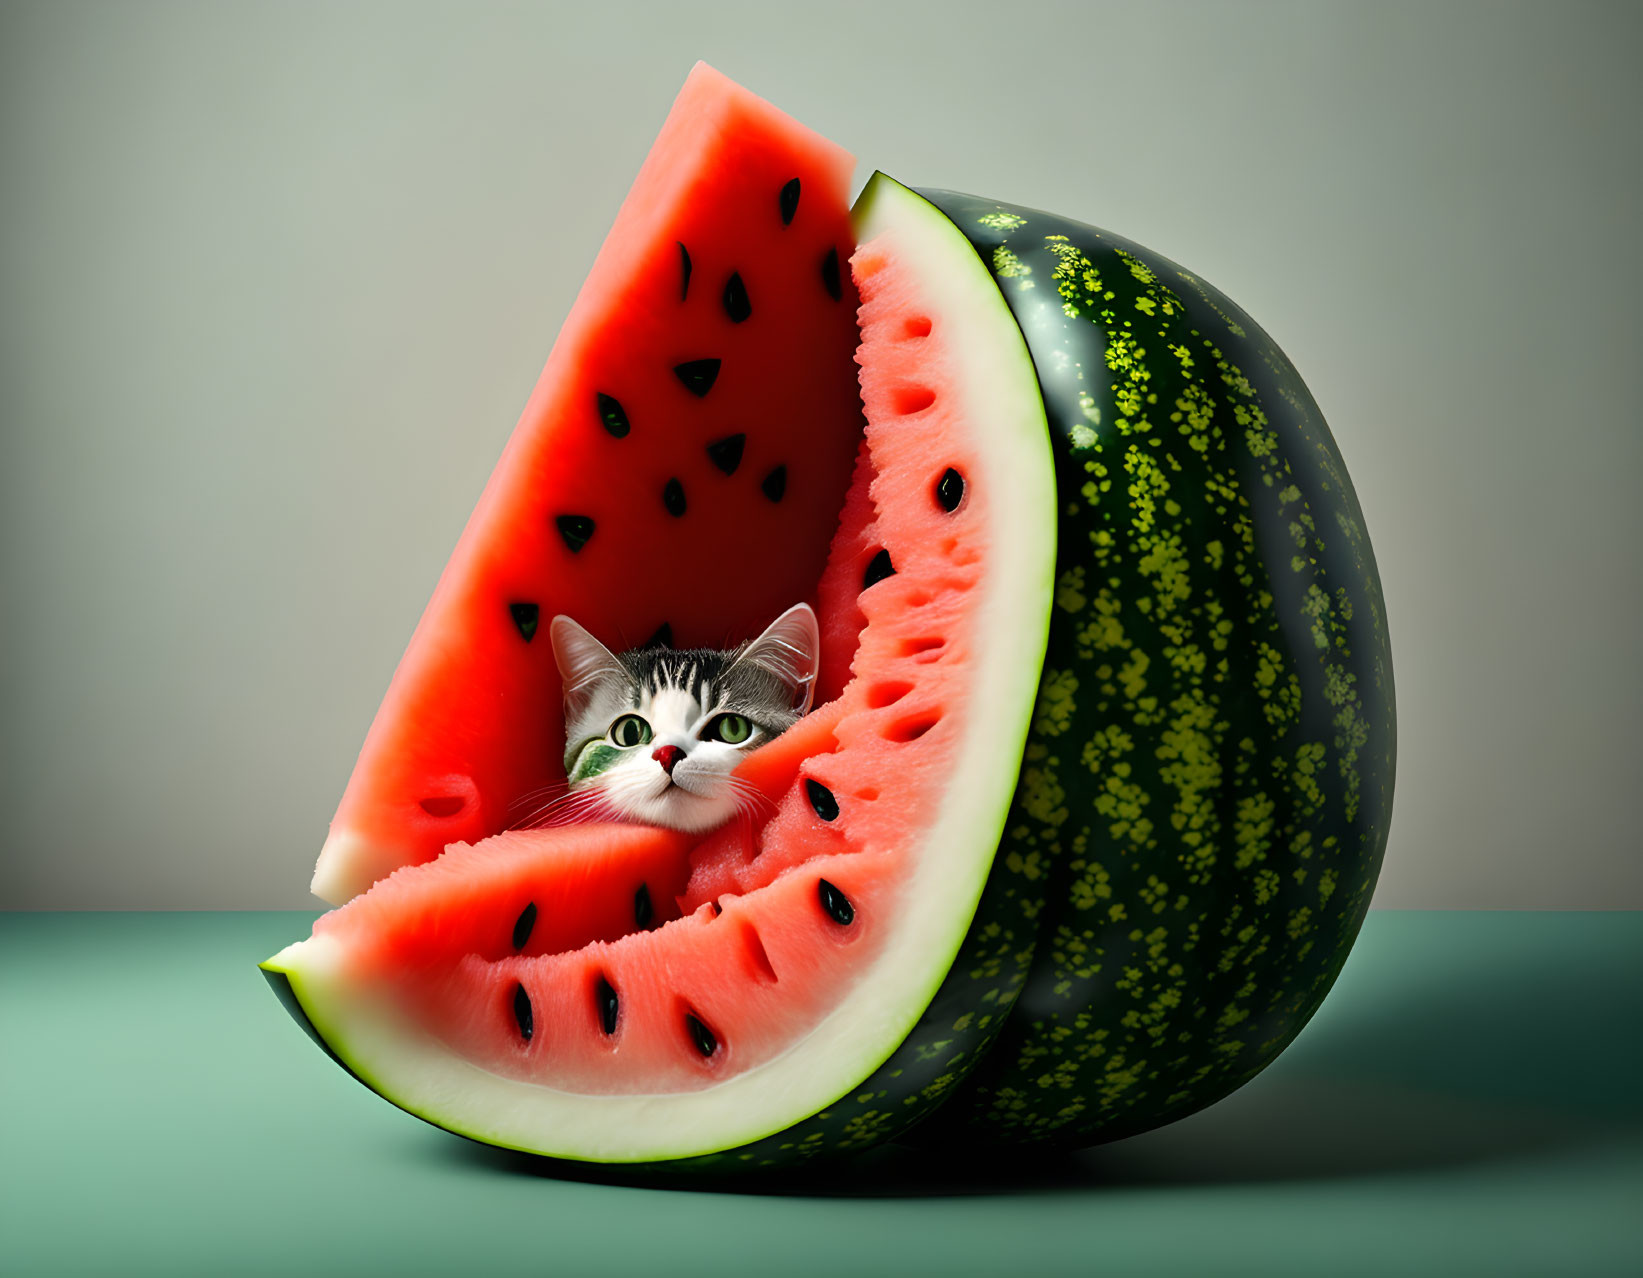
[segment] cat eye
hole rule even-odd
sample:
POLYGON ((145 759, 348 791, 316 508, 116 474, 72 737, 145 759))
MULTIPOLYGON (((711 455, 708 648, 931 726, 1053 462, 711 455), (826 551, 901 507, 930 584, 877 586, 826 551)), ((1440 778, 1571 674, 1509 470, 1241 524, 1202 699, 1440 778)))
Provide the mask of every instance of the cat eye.
POLYGON ((618 717, 611 725, 609 731, 609 739, 619 747, 633 747, 648 743, 652 737, 651 729, 647 721, 638 715, 629 714, 618 717))
POLYGON ((752 734, 752 725, 749 719, 744 716, 736 714, 721 714, 712 719, 701 734, 704 740, 716 740, 734 745, 746 742, 752 734))

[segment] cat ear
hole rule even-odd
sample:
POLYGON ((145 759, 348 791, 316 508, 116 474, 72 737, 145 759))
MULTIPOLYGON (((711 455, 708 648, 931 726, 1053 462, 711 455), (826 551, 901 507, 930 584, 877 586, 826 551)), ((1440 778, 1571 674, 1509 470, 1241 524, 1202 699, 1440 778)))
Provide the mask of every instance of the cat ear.
POLYGON ((548 630, 556 662, 562 677, 565 699, 570 705, 585 701, 598 683, 607 678, 628 679, 627 672, 616 657, 590 633, 568 616, 561 614, 553 618, 548 630))
POLYGON ((808 712, 812 703, 819 660, 819 630, 816 617, 809 605, 802 603, 788 609, 737 655, 736 661, 754 664, 783 681, 792 691, 792 708, 801 715, 808 712))

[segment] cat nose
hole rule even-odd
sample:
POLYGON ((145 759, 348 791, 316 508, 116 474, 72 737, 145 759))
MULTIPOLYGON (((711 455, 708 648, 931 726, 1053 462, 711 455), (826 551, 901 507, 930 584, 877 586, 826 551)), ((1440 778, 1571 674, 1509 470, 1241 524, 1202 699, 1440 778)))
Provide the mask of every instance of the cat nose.
POLYGON ((660 763, 664 771, 670 775, 678 761, 683 758, 685 753, 680 747, 673 745, 663 745, 654 750, 651 757, 660 763))

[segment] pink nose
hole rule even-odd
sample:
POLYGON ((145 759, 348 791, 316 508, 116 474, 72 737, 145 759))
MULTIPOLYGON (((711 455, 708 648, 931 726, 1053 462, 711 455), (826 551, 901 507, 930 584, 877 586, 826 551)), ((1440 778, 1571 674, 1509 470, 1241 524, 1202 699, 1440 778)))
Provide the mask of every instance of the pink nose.
POLYGON ((653 751, 652 758, 659 762, 666 773, 670 775, 678 761, 684 757, 684 751, 679 747, 672 745, 663 745, 653 751))

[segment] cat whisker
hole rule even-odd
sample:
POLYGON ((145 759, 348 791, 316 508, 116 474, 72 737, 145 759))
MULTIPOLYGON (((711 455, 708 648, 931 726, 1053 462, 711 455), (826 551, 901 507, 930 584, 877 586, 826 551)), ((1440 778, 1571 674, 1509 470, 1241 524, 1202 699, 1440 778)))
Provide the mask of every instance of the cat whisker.
POLYGON ((509 812, 509 828, 513 830, 537 820, 556 808, 565 807, 570 800, 570 795, 555 795, 518 810, 509 812))
POLYGON ((560 781, 542 785, 518 795, 509 805, 509 813, 515 812, 534 803, 538 803, 550 797, 561 797, 570 790, 568 782, 560 781))
POLYGON ((732 775, 726 778, 736 813, 750 822, 755 822, 762 816, 767 816, 774 812, 776 805, 773 799, 758 786, 742 778, 732 775))
POLYGON ((513 823, 509 829, 539 829, 603 818, 608 819, 614 814, 605 795, 598 790, 582 790, 563 794, 541 805, 526 816, 513 823))
POLYGON ((620 819, 607 805, 594 805, 584 809, 564 809, 539 819, 531 825, 530 829, 555 829, 573 825, 598 823, 620 819))

